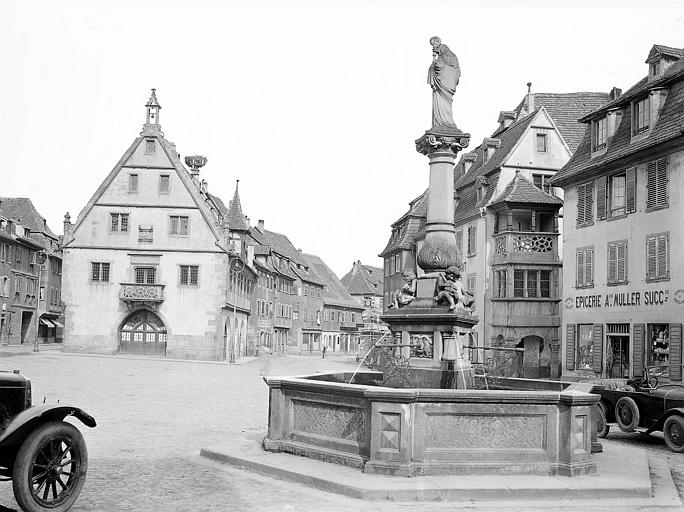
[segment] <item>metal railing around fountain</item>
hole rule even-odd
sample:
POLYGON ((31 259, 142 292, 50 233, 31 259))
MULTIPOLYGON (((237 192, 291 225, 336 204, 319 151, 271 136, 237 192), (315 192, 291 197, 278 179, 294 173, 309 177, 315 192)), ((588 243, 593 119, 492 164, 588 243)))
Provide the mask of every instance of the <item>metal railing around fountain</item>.
MULTIPOLYGON (((489 357, 483 357, 483 361, 470 361, 473 366, 473 380, 472 387, 475 389, 489 389, 490 385, 500 385, 506 378, 510 377, 515 363, 519 358, 518 354, 523 353, 524 348, 502 347, 484 347, 476 345, 464 345, 463 348, 479 351, 492 351, 498 353, 489 357)), ((470 340, 475 341, 472 336, 470 340)))
POLYGON ((396 387, 411 387, 412 383, 411 378, 411 369, 409 359, 401 349, 406 347, 415 348, 419 346, 416 344, 406 344, 382 343, 384 339, 391 335, 389 331, 383 334, 379 339, 374 341, 371 339, 371 345, 366 347, 366 352, 349 381, 349 383, 353 383, 354 378, 360 368, 364 365, 370 369, 376 371, 381 371, 383 374, 383 384, 387 386, 396 387))

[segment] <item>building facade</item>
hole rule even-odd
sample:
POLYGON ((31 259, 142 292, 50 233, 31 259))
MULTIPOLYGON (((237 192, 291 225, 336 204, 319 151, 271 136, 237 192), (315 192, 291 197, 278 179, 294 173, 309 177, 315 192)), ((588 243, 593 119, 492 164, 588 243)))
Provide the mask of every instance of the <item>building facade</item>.
MULTIPOLYGON (((562 230, 562 190, 551 187, 549 180, 569 159, 580 143, 584 127, 578 119, 611 98, 607 93, 532 93, 531 88, 514 111, 501 111, 496 130, 471 152, 462 155, 455 169, 455 238, 461 254, 463 285, 474 294, 474 314, 481 319, 473 331, 475 345, 525 349, 524 355, 511 362, 510 374, 529 377, 559 376, 561 262, 562 254, 558 238, 562 230)), ((385 297, 400 288, 403 266, 418 269, 415 260, 424 240, 427 197, 425 193, 410 203, 410 210, 392 225, 392 236, 381 256, 385 258, 385 297)))
POLYGON ((0 198, 0 344, 40 344, 61 342, 63 335, 63 304, 61 299, 62 277, 62 256, 58 237, 50 229, 29 198, 5 198, 0 198))
POLYGON ((154 88, 146 107, 146 119, 141 132, 97 189, 74 223, 65 218, 64 249, 64 272, 68 277, 63 284, 63 298, 66 305, 64 350, 100 353, 132 353, 184 359, 224 360, 240 352, 246 338, 247 320, 251 313, 251 297, 256 274, 245 270, 244 260, 231 272, 233 260, 244 258, 243 244, 237 243, 248 234, 243 230, 231 232, 220 200, 208 192, 205 181, 199 181, 199 170, 206 162, 205 157, 186 157, 190 171, 183 164, 174 144, 163 136, 159 119, 160 107, 154 88))
POLYGON ((342 283, 350 294, 364 309, 362 313, 363 325, 361 332, 362 340, 374 341, 388 331, 388 327, 380 318, 384 311, 384 280, 383 269, 363 264, 360 260, 353 263, 352 268, 346 275, 341 278, 342 283))
POLYGON ((684 227, 681 222, 684 181, 684 50, 655 44, 647 58, 647 75, 624 93, 582 118, 587 130, 581 145, 571 160, 552 180, 553 186, 562 186, 565 191, 566 228, 564 233, 563 340, 562 352, 564 375, 580 378, 595 377, 641 377, 646 366, 653 373, 678 381, 682 379, 681 335, 684 306, 684 275, 676 257, 684 246, 684 227))

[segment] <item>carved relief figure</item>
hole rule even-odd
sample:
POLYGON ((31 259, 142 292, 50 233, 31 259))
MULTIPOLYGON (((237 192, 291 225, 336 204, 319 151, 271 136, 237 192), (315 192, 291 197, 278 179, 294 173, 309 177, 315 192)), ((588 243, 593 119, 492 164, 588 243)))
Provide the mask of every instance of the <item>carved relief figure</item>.
POLYGON ((433 341, 430 336, 424 335, 416 335, 411 337, 411 342, 414 347, 414 356, 417 357, 428 358, 432 358, 433 352, 433 341))
POLYGON ((452 105, 453 97, 461 75, 458 59, 448 46, 441 43, 440 37, 434 36, 429 40, 432 47, 433 61, 429 68, 427 80, 433 91, 432 113, 433 121, 433 128, 442 127, 457 128, 453 119, 452 105))
POLYGON ((449 304, 449 311, 455 310, 458 303, 462 308, 467 309, 471 307, 473 303, 472 294, 465 290, 461 280, 461 273, 459 267, 451 266, 446 269, 444 273, 439 274, 437 280, 437 285, 438 293, 434 299, 438 303, 446 300, 449 304))
POLYGON ((414 270, 409 268, 402 272, 402 277, 405 282, 400 290, 397 290, 392 293, 392 302, 388 306, 389 309, 394 308, 400 308, 412 302, 416 294, 416 275, 414 270))

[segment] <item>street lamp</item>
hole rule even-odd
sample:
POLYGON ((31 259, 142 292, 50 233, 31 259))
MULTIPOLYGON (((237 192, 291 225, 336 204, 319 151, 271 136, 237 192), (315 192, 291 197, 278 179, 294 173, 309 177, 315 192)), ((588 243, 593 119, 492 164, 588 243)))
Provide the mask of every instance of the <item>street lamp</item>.
POLYGON ((31 265, 38 265, 38 273, 37 290, 36 303, 35 326, 36 326, 34 343, 33 352, 39 352, 39 316, 40 294, 40 284, 41 276, 44 266, 44 264, 47 259, 47 253, 44 251, 36 251, 31 261, 31 265))
POLYGON ((244 270, 245 264, 239 257, 235 256, 230 258, 229 266, 230 270, 231 280, 234 279, 233 284, 233 333, 230 350, 229 361, 230 365, 235 363, 235 352, 237 331, 236 326, 236 313, 237 291, 237 276, 244 270))

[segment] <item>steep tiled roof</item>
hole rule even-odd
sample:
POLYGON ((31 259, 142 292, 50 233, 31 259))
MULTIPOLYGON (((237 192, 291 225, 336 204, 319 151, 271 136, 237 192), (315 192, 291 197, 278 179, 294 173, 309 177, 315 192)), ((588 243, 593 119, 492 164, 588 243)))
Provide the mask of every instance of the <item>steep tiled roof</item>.
POLYGON ((663 45, 655 44, 652 48, 647 59, 653 56, 657 53, 669 56, 671 57, 684 58, 684 49, 676 48, 671 47, 663 45))
POLYGON ((213 201, 222 217, 223 216, 224 217, 228 214, 228 209, 222 199, 218 196, 214 194, 207 192, 207 194, 212 201, 213 201))
POLYGON ((311 267, 313 267, 325 283, 323 295, 323 300, 324 304, 346 307, 360 310, 364 309, 353 298, 331 269, 324 263, 322 259, 317 256, 309 254, 302 254, 311 267))
POLYGON ((45 218, 40 215, 29 198, 0 197, 0 213, 10 219, 15 219, 23 226, 30 229, 32 233, 41 233, 52 239, 57 240, 58 237, 52 231, 47 224, 45 218))
POLYGON ((498 183, 498 174, 489 177, 485 194, 480 202, 477 202, 477 188, 474 182, 460 190, 460 199, 455 210, 454 219, 455 223, 458 224, 469 219, 479 213, 480 208, 485 207, 491 198, 495 191, 498 183))
POLYGON ((246 221, 244 214, 242 212, 238 189, 238 185, 236 185, 234 195, 229 207, 226 217, 228 224, 230 230, 241 231, 249 231, 249 226, 246 221))
POLYGON ((351 295, 372 295, 383 296, 383 273, 382 269, 364 265, 358 260, 346 275, 342 277, 341 282, 347 289, 351 295))
POLYGON ((516 172, 514 179, 510 181, 501 194, 490 203, 490 205, 498 204, 502 202, 524 204, 541 204, 558 205, 562 206, 562 200, 541 190, 519 172, 516 172))
MULTIPOLYGON (((591 140, 590 131, 586 130, 584 138, 578 149, 573 155, 570 160, 551 180, 552 184, 563 186, 590 173, 598 168, 614 163, 617 165, 620 160, 629 156, 660 144, 684 137, 684 60, 670 66, 666 73, 670 77, 667 82, 660 81, 659 85, 669 84, 670 88, 667 98, 655 125, 646 138, 632 141, 631 132, 631 117, 628 112, 623 116, 612 139, 603 155, 591 158, 591 140)), ((655 84, 655 79, 646 85, 646 79, 643 79, 619 98, 609 104, 615 107, 624 106, 628 109, 631 99, 645 93, 647 88, 655 84)), ((596 112, 603 112, 608 108, 604 106, 596 112)))
POLYGON ((399 229, 399 236, 392 234, 386 246, 379 255, 381 258, 393 251, 400 249, 410 249, 413 242, 415 233, 421 228, 423 220, 427 213, 427 191, 426 191, 409 203, 409 210, 398 220, 392 224, 393 228, 399 229))
POLYGON ((325 286, 325 283, 320 277, 313 267, 308 266, 308 270, 303 270, 304 267, 300 268, 292 267, 292 271, 303 281, 321 286, 325 286))
POLYGON ((286 235, 268 230, 262 230, 257 227, 251 227, 251 235, 262 245, 269 245, 273 251, 295 262, 306 266, 306 263, 299 252, 287 237, 286 235))

